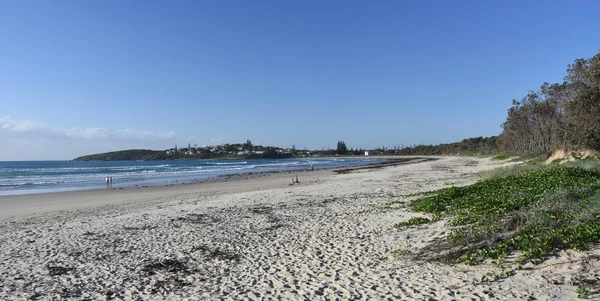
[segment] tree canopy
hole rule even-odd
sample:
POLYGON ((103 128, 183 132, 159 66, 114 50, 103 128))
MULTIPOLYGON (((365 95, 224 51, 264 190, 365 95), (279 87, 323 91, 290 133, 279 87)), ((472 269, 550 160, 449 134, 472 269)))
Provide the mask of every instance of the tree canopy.
POLYGON ((341 155, 343 155, 347 153, 348 151, 347 147, 344 141, 338 141, 337 143, 336 154, 341 155))
POLYGON ((550 151, 559 147, 582 147, 600 150, 600 52, 591 58, 587 59, 578 59, 568 66, 566 75, 563 82, 554 84, 544 83, 538 91, 531 91, 519 101, 513 100, 513 105, 508 111, 507 120, 502 124, 503 131, 500 137, 504 151, 541 153, 550 151))

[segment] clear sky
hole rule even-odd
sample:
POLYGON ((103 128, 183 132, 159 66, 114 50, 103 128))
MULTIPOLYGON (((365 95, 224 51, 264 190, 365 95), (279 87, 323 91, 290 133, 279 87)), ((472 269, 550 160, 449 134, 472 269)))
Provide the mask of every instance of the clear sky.
POLYGON ((445 143, 466 138, 499 134, 512 100, 538 88, 544 81, 561 82, 568 64, 577 58, 593 56, 600 47, 600 1, 277 1, 68 1, 0 0, 0 160, 71 159, 78 155, 131 148, 166 149, 176 144, 209 145, 250 140, 256 144, 315 149, 335 147, 337 140, 344 140, 350 148, 372 148, 380 146, 445 143))

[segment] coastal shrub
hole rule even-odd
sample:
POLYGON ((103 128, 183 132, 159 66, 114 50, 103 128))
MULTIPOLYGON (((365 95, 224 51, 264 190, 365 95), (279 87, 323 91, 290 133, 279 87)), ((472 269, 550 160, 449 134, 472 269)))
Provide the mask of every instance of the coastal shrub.
POLYGON ((447 242, 438 245, 436 252, 444 251, 441 259, 450 262, 460 261, 471 264, 477 263, 489 258, 495 259, 504 258, 518 250, 520 255, 515 261, 519 265, 529 262, 536 263, 544 260, 547 256, 560 249, 571 248, 581 250, 587 249, 590 243, 600 241, 600 170, 577 167, 541 167, 536 170, 516 170, 512 175, 480 181, 472 185, 463 187, 451 187, 429 192, 424 196, 409 202, 409 208, 415 211, 448 218, 448 223, 452 228, 447 242))

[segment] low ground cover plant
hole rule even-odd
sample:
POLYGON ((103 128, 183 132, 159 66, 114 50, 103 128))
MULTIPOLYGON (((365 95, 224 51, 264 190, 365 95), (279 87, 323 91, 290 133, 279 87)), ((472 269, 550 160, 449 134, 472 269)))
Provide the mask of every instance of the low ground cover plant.
MULTIPOLYGON (((447 218, 452 231, 446 241, 439 242, 423 250, 421 256, 430 257, 449 262, 460 262, 475 264, 488 259, 503 262, 511 254, 518 254, 514 261, 518 266, 527 262, 538 263, 557 250, 569 248, 583 250, 588 249, 591 243, 600 241, 600 170, 595 168, 585 168, 577 166, 552 166, 533 170, 529 169, 517 170, 506 176, 489 178, 468 186, 446 188, 425 193, 422 197, 410 201, 408 205, 411 210, 428 214, 438 218, 447 218)), ((419 220, 415 219, 400 223, 396 226, 401 228, 406 226, 425 223, 427 219, 423 218, 419 220)))
POLYGON ((404 222, 400 222, 395 225, 398 229, 401 229, 407 227, 413 226, 417 226, 430 223, 432 221, 428 218, 420 217, 414 217, 404 222))
POLYGON ((510 158, 509 156, 504 154, 500 154, 500 155, 495 156, 491 159, 494 160, 506 160, 510 158))

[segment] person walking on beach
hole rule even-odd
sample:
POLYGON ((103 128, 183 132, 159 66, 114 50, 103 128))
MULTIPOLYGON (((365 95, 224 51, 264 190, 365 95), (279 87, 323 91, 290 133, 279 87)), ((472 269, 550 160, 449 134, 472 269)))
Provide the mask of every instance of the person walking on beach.
POLYGON ((110 180, 110 179, 107 175, 106 180, 106 185, 108 188, 110 180))

